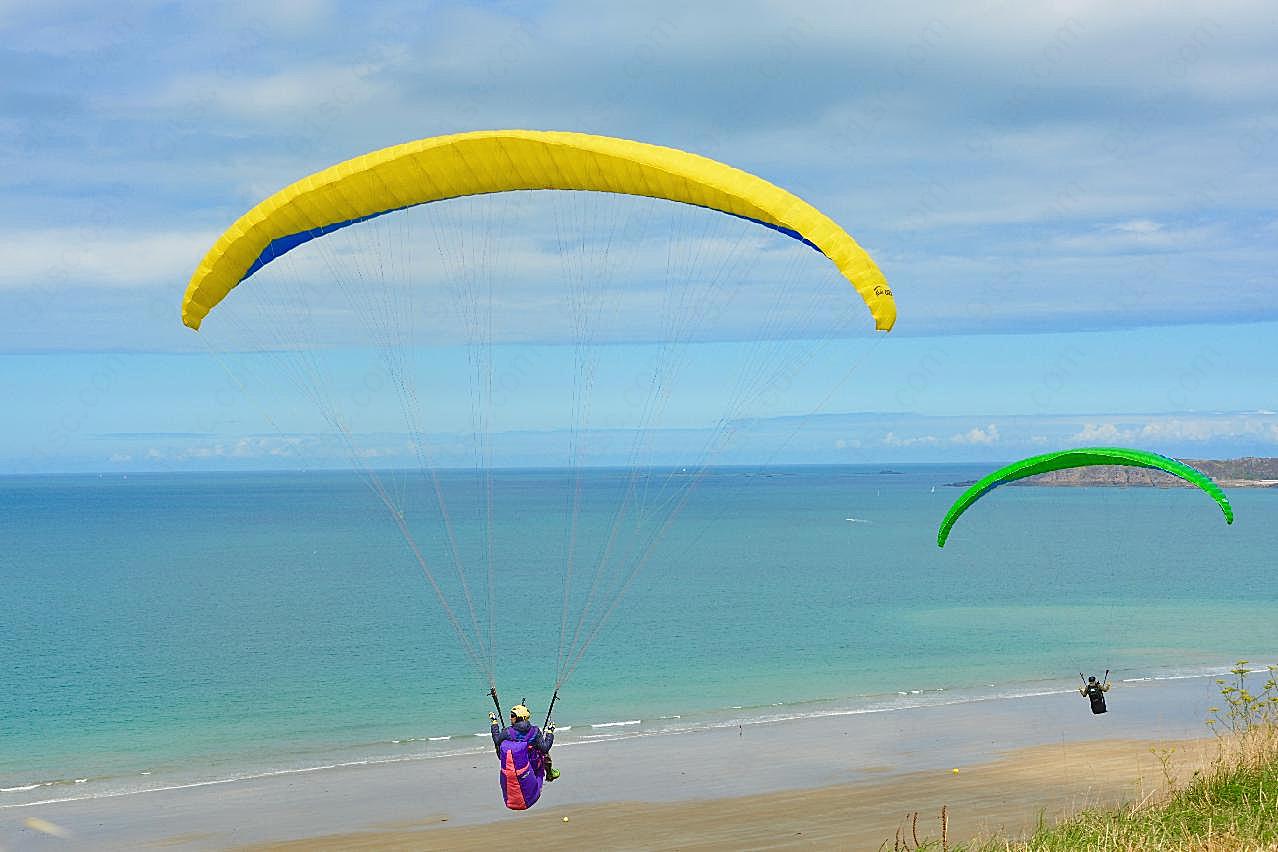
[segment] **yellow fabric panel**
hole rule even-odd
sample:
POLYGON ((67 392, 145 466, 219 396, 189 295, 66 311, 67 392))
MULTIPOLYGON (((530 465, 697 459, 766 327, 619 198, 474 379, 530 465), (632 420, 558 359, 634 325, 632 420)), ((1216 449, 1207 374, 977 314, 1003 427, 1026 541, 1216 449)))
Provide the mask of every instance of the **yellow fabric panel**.
POLYGON ((518 190, 589 190, 652 197, 706 207, 792 230, 813 243, 833 262, 867 304, 879 330, 890 330, 896 318, 895 303, 885 278, 867 253, 837 224, 802 199, 758 177, 716 161, 679 150, 622 139, 567 132, 514 130, 472 132, 423 139, 376 151, 336 165, 294 183, 255 206, 230 227, 209 250, 190 280, 182 305, 183 323, 197 330, 205 316, 236 286, 273 240, 402 207, 463 196, 518 190))

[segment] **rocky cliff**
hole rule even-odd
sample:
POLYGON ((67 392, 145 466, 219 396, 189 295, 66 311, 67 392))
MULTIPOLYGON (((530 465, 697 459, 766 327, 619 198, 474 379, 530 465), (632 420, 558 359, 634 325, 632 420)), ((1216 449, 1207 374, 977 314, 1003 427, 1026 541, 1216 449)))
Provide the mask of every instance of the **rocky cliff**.
MULTIPOLYGON (((1189 483, 1163 471, 1129 466, 1103 465, 1062 470, 1027 478, 1008 484, 1014 486, 1055 486, 1192 487, 1189 483)), ((1196 468, 1211 477, 1223 488, 1252 487, 1278 487, 1278 458, 1245 457, 1237 459, 1219 460, 1181 459, 1187 464, 1196 468)), ((950 483, 955 486, 967 487, 976 480, 950 483)))

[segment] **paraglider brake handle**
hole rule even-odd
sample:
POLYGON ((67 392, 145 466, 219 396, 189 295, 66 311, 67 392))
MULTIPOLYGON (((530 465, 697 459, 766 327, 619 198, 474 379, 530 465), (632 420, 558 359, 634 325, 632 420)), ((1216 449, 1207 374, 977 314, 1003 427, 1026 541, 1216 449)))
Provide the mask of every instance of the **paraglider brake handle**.
POLYGON ((495 687, 496 686, 490 688, 488 693, 492 698, 497 711, 498 718, 501 719, 502 710, 495 687))

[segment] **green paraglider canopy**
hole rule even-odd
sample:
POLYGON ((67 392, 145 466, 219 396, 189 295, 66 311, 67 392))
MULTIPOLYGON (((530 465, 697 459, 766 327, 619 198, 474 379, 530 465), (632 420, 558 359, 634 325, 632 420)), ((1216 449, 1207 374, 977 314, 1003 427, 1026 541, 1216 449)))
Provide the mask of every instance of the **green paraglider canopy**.
POLYGON ((954 524, 968 508, 995 487, 1024 478, 1063 469, 1099 465, 1120 465, 1158 469, 1179 477, 1203 490, 1218 503, 1228 524, 1233 524, 1234 517, 1232 508, 1222 489, 1206 474, 1180 461, 1152 452, 1131 449, 1102 447, 1073 449, 1036 456, 1014 462, 982 478, 966 490, 949 509, 940 526, 937 539, 938 547, 943 547, 954 524))

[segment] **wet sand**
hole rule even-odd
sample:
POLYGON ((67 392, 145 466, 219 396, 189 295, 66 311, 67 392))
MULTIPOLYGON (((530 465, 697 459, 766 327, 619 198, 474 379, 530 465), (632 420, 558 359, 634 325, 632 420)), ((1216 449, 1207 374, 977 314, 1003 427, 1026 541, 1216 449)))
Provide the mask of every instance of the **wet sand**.
POLYGON ((680 733, 556 745, 556 764, 564 773, 531 812, 515 813, 502 808, 494 756, 482 746, 468 754, 329 768, 116 795, 0 807, 0 849, 54 848, 131 849, 319 848, 460 849, 552 839, 571 848, 677 848, 681 849, 814 847, 877 848, 914 810, 935 836, 940 806, 949 805, 953 838, 1002 827, 1014 832, 1087 803, 1109 803, 1137 796, 1156 785, 1163 773, 1151 748, 1166 744, 1178 769, 1187 772, 1203 762, 1204 713, 1216 694, 1211 678, 1117 684, 1106 716, 1092 716, 1078 692, 1053 690, 1034 695, 871 712, 839 713, 763 723, 709 727, 680 733), (26 825, 33 818, 65 828, 72 840, 55 838, 26 825))

